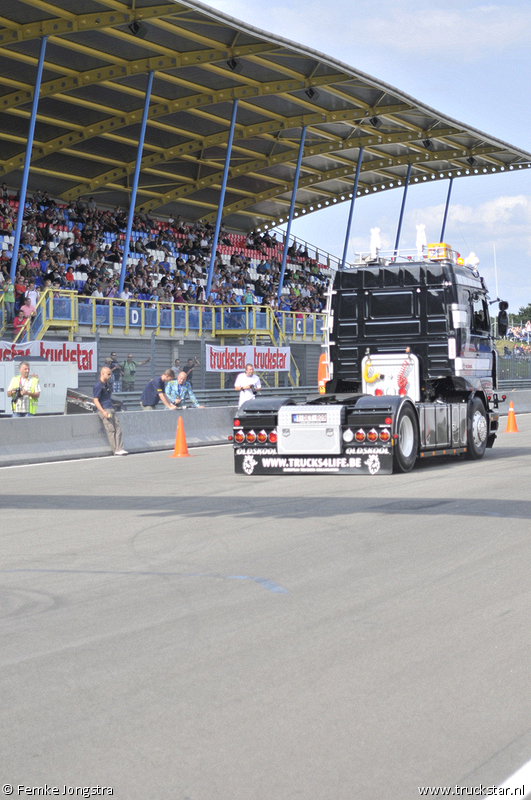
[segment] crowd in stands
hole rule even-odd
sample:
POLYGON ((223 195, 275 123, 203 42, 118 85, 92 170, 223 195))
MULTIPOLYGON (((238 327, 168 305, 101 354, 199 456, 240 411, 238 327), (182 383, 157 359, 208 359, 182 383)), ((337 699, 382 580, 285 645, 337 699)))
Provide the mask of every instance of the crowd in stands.
MULTIPOLYGON (((288 258, 280 303, 277 299, 283 249, 275 233, 251 232, 247 235, 232 233, 221 225, 209 298, 205 295, 214 229, 209 223, 185 221, 179 217, 158 221, 142 208, 134 215, 124 290, 119 294, 119 282, 128 214, 123 208, 99 209, 93 197, 62 204, 50 198, 45 190, 26 198, 14 286, 16 313, 29 291, 37 299, 42 288, 75 290, 80 296, 96 298, 97 303, 144 300, 168 305, 174 303, 234 306, 251 305, 269 306, 278 311, 312 313, 324 310, 326 287, 330 272, 310 257, 304 246, 292 244, 288 249, 288 258)), ((0 189, 0 292, 9 290, 13 239, 18 213, 18 199, 4 184, 0 189)))

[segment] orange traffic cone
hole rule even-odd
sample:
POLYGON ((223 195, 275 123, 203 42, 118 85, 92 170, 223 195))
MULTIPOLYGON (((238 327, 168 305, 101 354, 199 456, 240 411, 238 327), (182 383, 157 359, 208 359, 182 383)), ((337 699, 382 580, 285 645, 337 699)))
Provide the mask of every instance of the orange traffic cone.
POLYGON ((516 423, 515 413, 513 403, 511 400, 509 408, 507 424, 506 433, 518 432, 518 429, 516 423))
POLYGON ((188 452, 182 416, 179 416, 178 421, 175 444, 174 451, 169 457, 194 457, 188 452))

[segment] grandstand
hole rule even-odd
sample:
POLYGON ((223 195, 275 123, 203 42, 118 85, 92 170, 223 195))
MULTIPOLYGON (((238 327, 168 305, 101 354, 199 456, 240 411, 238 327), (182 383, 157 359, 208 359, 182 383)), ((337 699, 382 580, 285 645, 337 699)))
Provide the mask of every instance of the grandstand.
MULTIPOLYGON (((152 369, 172 363, 175 356, 201 355, 206 341, 289 342, 296 362, 287 380, 313 384, 323 336, 323 293, 332 263, 331 257, 292 249, 284 277, 284 235, 291 249, 290 226, 299 217, 374 194, 422 182, 445 181, 529 167, 531 155, 431 109, 389 85, 301 45, 259 30, 193 1, 161 4, 154 0, 138 0, 134 3, 82 0, 41 3, 11 0, 0 33, 4 85, 0 92, 0 164, 5 200, 1 246, 4 278, 16 243, 17 194, 25 195, 25 233, 15 257, 22 279, 34 277, 44 290, 37 312, 18 336, 99 339, 101 348, 152 356, 152 369), (92 239, 93 217, 79 213, 97 199, 97 232, 92 239), (216 261, 207 276, 208 245, 211 232, 216 261), (190 233, 206 235, 206 245, 190 246, 190 233), (119 270, 124 244, 129 250, 125 274, 119 270), (203 297, 212 277, 211 297, 203 297), (279 227, 287 223, 287 233, 278 235, 279 227), (85 259, 82 246, 96 257, 85 259)), ((13 335, 4 313, 1 321, 4 337, 13 335)))

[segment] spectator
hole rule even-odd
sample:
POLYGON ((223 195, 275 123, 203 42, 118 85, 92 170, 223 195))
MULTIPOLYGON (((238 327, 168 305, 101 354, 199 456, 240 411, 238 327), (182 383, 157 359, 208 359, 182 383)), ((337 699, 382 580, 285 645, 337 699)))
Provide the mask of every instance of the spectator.
POLYGON ((112 401, 112 374, 110 368, 105 366, 100 369, 99 380, 95 385, 93 391, 93 400, 102 422, 112 450, 114 455, 124 455, 128 453, 123 447, 123 440, 121 428, 112 401))
POLYGON ((116 392, 121 392, 121 381, 124 370, 120 365, 117 360, 117 355, 115 352, 111 352, 110 356, 110 360, 109 367, 112 372, 114 386, 113 390, 116 392))
POLYGON ((204 406, 200 405, 194 393, 191 385, 187 378, 187 372, 181 371, 178 375, 176 380, 169 381, 166 386, 166 394, 170 401, 175 406, 181 408, 185 408, 189 405, 199 408, 204 408, 204 406))
POLYGON ((6 320, 7 324, 12 324, 14 320, 15 314, 15 287, 12 281, 8 281, 4 294, 4 306, 6 314, 6 320))
POLYGON ((13 342, 17 338, 19 334, 25 327, 28 320, 20 310, 19 310, 16 315, 13 321, 13 330, 14 328, 13 337, 13 342))
POLYGON ((121 364, 123 379, 123 391, 127 392, 130 391, 134 391, 134 385, 137 368, 147 363, 152 359, 150 357, 138 363, 133 360, 133 356, 129 353, 127 356, 126 361, 121 364))
POLYGON ((193 358, 188 358, 187 363, 183 370, 186 375, 186 379, 193 388, 192 373, 196 366, 200 366, 200 361, 195 357, 193 358))
POLYGON ((175 374, 173 370, 168 369, 159 377, 154 378, 147 384, 142 393, 141 397, 140 404, 144 410, 154 410, 160 401, 168 408, 174 410, 176 407, 170 402, 166 396, 165 391, 166 384, 175 379, 175 374))

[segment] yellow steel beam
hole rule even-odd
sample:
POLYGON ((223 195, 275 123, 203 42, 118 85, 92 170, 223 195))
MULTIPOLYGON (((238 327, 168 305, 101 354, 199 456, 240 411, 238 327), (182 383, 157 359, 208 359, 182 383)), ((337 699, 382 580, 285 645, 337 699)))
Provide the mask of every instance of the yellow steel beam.
POLYGON ((33 0, 23 0, 27 4, 53 14, 61 12, 60 16, 49 19, 44 19, 37 22, 14 26, 6 18, 0 17, 0 48, 18 42, 27 41, 47 36, 58 36, 92 30, 100 30, 112 29, 114 26, 128 24, 136 20, 147 20, 171 14, 175 9, 174 4, 167 4, 160 6, 144 7, 135 11, 122 4, 119 10, 88 14, 73 14, 50 4, 37 2, 33 0))

